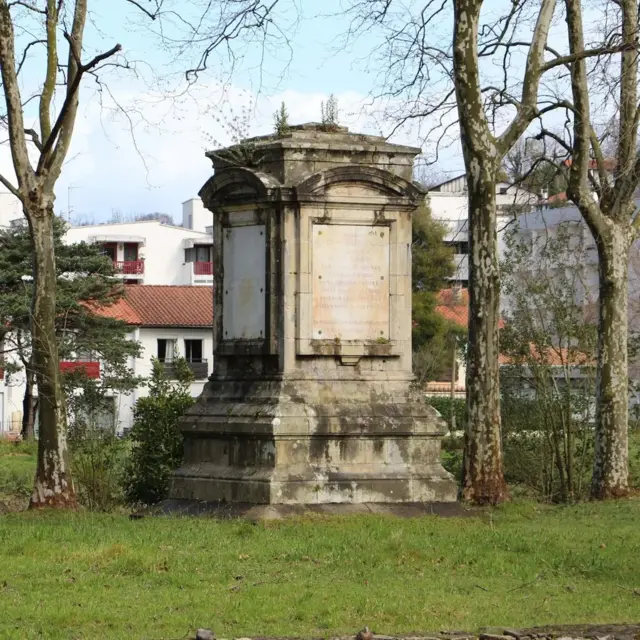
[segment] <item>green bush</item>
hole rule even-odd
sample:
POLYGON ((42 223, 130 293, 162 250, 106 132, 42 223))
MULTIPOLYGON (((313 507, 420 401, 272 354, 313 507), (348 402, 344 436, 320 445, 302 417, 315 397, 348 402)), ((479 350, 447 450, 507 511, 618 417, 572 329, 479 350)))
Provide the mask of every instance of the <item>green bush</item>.
POLYGON ((81 441, 73 441, 72 446, 71 466, 78 499, 83 506, 92 511, 108 512, 124 502, 124 492, 123 485, 125 470, 130 448, 129 442, 114 435, 100 430, 96 431, 90 434, 86 434, 81 441))
POLYGON ((452 415, 455 416, 455 420, 456 430, 460 430, 464 431, 467 419, 467 407, 465 398, 453 398, 445 396, 427 396, 427 402, 437 410, 450 427, 452 415))
POLYGON ((176 381, 166 381, 162 365, 154 359, 149 397, 140 398, 137 402, 134 411, 134 422, 130 435, 132 446, 131 454, 126 469, 125 495, 130 503, 154 504, 162 500, 168 495, 171 472, 181 463, 183 452, 183 438, 177 426, 184 412, 194 403, 189 391, 190 382, 193 378, 190 370, 183 358, 175 361, 176 381))

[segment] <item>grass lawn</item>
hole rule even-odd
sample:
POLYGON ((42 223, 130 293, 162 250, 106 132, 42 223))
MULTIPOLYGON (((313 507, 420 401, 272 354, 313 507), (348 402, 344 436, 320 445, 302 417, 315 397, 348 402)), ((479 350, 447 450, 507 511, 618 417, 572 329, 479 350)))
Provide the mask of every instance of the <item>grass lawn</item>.
POLYGON ((638 622, 640 614, 640 501, 544 508, 533 504, 512 504, 494 511, 486 518, 401 520, 375 516, 324 519, 318 518, 258 524, 200 519, 150 518, 134 522, 121 515, 26 513, 4 515, 0 520, 0 638, 184 638, 198 626, 212 627, 220 637, 247 635, 324 635, 354 632, 364 624, 381 633, 453 629, 473 630, 486 625, 527 626, 535 624, 581 622, 638 622))

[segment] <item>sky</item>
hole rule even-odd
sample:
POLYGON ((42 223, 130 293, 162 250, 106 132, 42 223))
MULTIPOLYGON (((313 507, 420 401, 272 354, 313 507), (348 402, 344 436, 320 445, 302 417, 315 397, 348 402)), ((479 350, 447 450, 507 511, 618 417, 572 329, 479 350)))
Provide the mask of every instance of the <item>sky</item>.
MULTIPOLYGON (((388 135, 393 124, 383 119, 372 106, 370 96, 379 88, 380 70, 371 54, 382 46, 379 34, 365 33, 357 40, 344 43, 350 20, 342 14, 348 0, 280 0, 276 23, 286 35, 270 42, 266 50, 258 42, 234 41, 233 49, 237 59, 232 72, 229 60, 221 51, 210 60, 212 71, 204 74, 185 92, 182 72, 198 57, 193 47, 183 51, 179 46, 163 46, 155 25, 121 0, 90 0, 90 21, 87 28, 85 59, 120 43, 127 61, 136 69, 136 73, 118 68, 103 69, 100 87, 90 77, 83 87, 72 145, 56 189, 56 210, 75 223, 103 222, 115 215, 127 217, 152 212, 170 213, 176 222, 181 221, 181 203, 195 196, 211 174, 210 162, 204 155, 205 150, 230 143, 234 136, 267 134, 273 130, 273 113, 284 100, 291 124, 320 120, 320 105, 332 92, 338 98, 341 123, 353 131, 388 135), (230 128, 235 117, 242 124, 230 128)), ((44 63, 33 47, 22 80, 24 96, 41 82, 44 63)), ((452 176, 464 169, 458 143, 454 143, 438 157, 438 172, 452 176)), ((207 0, 164 0, 181 15, 174 21, 193 18, 194 6, 207 0)), ((421 140, 416 130, 404 130, 390 140, 420 146, 421 140)), ((12 175, 9 148, 0 146, 0 171, 8 177, 12 175)), ((25 110, 26 122, 36 123, 35 101, 25 110)), ((163 22, 165 37, 177 38, 178 28, 163 22)), ((443 38, 450 38, 447 24, 442 31, 443 38)), ((64 40, 59 47, 66 51, 64 40)))

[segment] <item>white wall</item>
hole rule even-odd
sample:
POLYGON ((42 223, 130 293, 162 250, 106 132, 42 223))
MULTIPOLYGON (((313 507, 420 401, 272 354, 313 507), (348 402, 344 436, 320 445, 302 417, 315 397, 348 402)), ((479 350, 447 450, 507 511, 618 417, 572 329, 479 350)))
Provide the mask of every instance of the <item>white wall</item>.
POLYGON ((6 192, 0 192, 0 228, 10 226, 11 221, 24 218, 23 217, 22 203, 12 193, 6 192))
MULTIPOLYGON (((190 271, 182 267, 185 263, 185 252, 184 239, 200 239, 205 243, 212 240, 206 233, 169 225, 164 225, 157 221, 140 221, 136 222, 70 227, 65 236, 65 243, 84 242, 93 242, 95 238, 112 236, 124 242, 128 241, 135 242, 138 237, 144 238, 144 246, 139 246, 139 257, 144 259, 144 277, 139 281, 143 284, 154 285, 189 285, 193 283, 189 277, 190 271)), ((122 260, 122 249, 119 247, 118 259, 122 260)))
MULTIPOLYGON (((132 363, 135 375, 147 378, 151 375, 152 369, 151 358, 157 356, 157 339, 173 339, 178 341, 178 349, 181 355, 184 355, 184 339, 203 339, 203 358, 207 358, 208 370, 208 376, 213 372, 213 333, 212 328, 143 328, 137 328, 132 337, 141 343, 141 356, 132 363)), ((145 385, 137 389, 131 394, 117 396, 116 403, 118 414, 119 431, 132 427, 133 415, 133 408, 137 399, 148 395, 148 389, 145 385)), ((194 398, 199 396, 207 379, 194 381, 191 385, 191 394, 194 398)))
POLYGON ((212 226, 213 222, 213 213, 205 208, 200 198, 192 198, 182 203, 183 222, 182 220, 183 227, 202 232, 207 232, 207 228, 212 226))

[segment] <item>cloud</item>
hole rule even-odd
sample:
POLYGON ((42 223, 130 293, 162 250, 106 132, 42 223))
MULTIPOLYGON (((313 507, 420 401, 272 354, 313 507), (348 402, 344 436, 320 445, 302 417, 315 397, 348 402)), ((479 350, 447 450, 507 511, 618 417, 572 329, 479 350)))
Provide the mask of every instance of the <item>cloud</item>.
MULTIPOLYGON (((56 189, 56 210, 66 216, 70 208, 72 222, 97 222, 109 219, 114 211, 129 214, 156 212, 169 213, 177 221, 181 219, 181 202, 193 197, 211 174, 210 162, 203 153, 217 143, 223 145, 232 143, 234 135, 261 135, 273 131, 273 114, 284 100, 293 124, 320 120, 320 104, 328 98, 326 93, 289 90, 273 96, 257 96, 239 88, 203 84, 193 87, 189 93, 171 97, 141 89, 133 82, 120 82, 111 88, 111 94, 83 93, 71 148, 56 189)), ((368 107, 367 97, 352 91, 337 94, 340 112, 340 122, 353 130, 377 135, 390 128, 387 124, 378 122, 368 107)), ((409 132, 402 132, 393 139, 398 142, 416 144, 416 138, 409 132)), ((7 148, 0 151, 0 167, 11 167, 7 148)))

